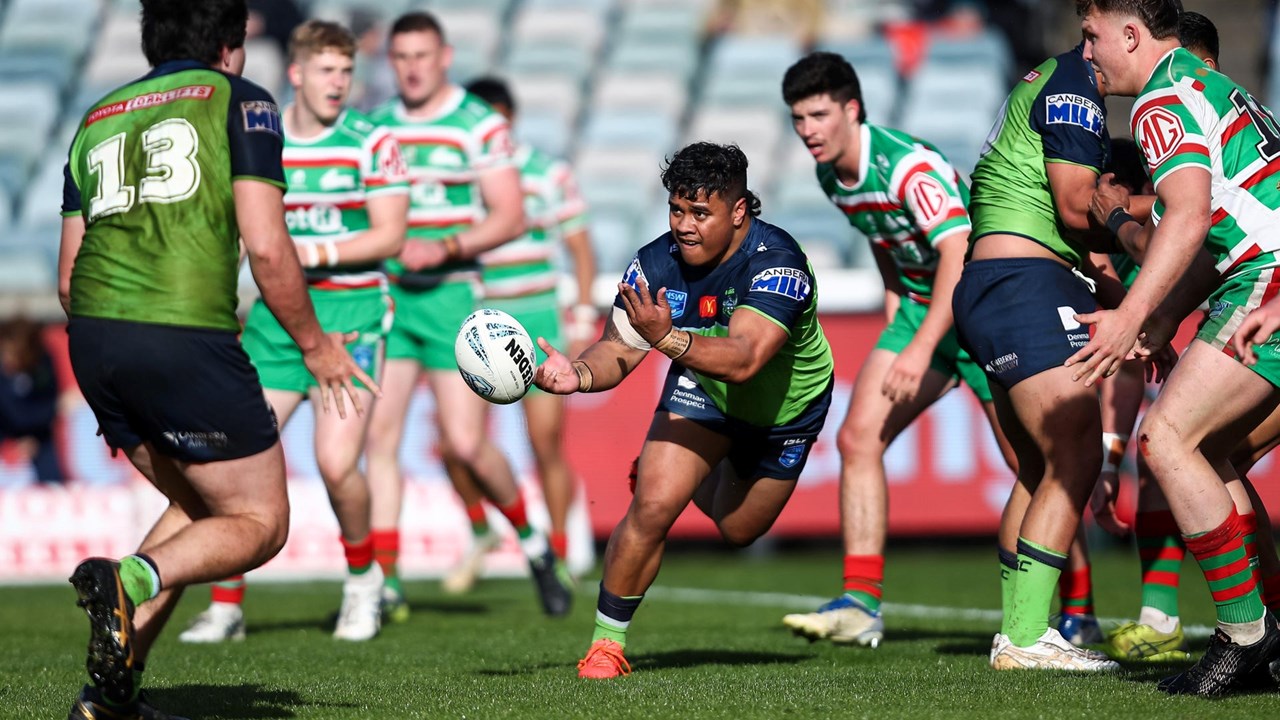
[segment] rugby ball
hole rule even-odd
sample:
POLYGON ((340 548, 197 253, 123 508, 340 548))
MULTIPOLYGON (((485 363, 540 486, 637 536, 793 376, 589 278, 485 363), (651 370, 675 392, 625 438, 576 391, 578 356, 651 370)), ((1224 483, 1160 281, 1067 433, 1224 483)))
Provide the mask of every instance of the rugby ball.
POLYGON ((509 314, 496 309, 482 308, 468 316, 461 327, 455 343, 455 356, 459 371, 467 384, 477 395, 493 403, 506 404, 516 402, 524 396, 533 382, 535 354, 532 339, 520 323, 509 314))

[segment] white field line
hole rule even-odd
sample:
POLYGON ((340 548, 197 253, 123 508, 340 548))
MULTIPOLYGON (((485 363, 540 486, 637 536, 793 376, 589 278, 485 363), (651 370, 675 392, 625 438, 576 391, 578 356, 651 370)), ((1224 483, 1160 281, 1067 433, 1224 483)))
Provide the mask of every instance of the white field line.
MULTIPOLYGON (((813 610, 828 601, 831 597, 786 593, 715 590, 698 588, 653 586, 646 593, 646 597, 692 604, 704 604, 747 605, 777 608, 787 610, 813 610)), ((954 620, 998 624, 1002 618, 1002 611, 994 609, 966 608, 890 602, 882 604, 882 610, 886 616, 922 619, 954 620)), ((1186 637, 1197 638, 1209 637, 1214 628, 1201 625, 1183 626, 1186 637)), ((1125 622, 1125 618, 1111 617, 1098 617, 1104 627, 1125 622)))

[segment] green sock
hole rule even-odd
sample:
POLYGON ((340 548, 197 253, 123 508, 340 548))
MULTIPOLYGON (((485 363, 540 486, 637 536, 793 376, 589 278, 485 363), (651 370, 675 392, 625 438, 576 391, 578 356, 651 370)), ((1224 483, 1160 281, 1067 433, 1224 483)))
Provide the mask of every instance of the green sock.
POLYGON ((1018 568, 1011 595, 1011 611, 1006 622, 1008 629, 1007 634, 1013 645, 1020 647, 1032 646, 1047 631, 1049 613, 1062 570, 1066 567, 1067 556, 1019 537, 1017 551, 1018 568))
POLYGON ((637 596, 617 596, 607 591, 601 583, 597 604, 596 622, 592 638, 592 644, 601 639, 609 639, 625 647, 628 628, 635 612, 643 599, 643 595, 637 596))
POLYGON ((1009 621, 1013 614, 1012 609, 1013 594, 1018 564, 1016 553, 999 546, 998 550, 1000 570, 1001 602, 1002 617, 1001 632, 1007 635, 1009 621))
POLYGON ((595 626, 592 637, 592 643, 603 638, 612 640, 625 648, 626 643, 627 631, 625 627, 621 628, 614 626, 597 616, 595 626))
POLYGON ((158 572, 149 558, 134 554, 121 559, 119 567, 119 574, 125 591, 135 608, 143 602, 155 597, 160 592, 160 581, 158 572))
POLYGON ((401 579, 398 575, 389 575, 384 577, 384 587, 386 587, 398 594, 403 595, 403 591, 401 579))

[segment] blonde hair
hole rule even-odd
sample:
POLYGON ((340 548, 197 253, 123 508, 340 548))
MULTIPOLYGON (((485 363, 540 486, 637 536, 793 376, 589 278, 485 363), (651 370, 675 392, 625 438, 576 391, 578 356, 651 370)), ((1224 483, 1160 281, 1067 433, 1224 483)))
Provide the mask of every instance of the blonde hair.
POLYGON ((320 20, 310 20, 297 26, 291 33, 288 50, 288 60, 290 64, 301 62, 314 55, 329 51, 333 51, 351 58, 355 58, 356 44, 354 36, 349 30, 338 23, 320 20))

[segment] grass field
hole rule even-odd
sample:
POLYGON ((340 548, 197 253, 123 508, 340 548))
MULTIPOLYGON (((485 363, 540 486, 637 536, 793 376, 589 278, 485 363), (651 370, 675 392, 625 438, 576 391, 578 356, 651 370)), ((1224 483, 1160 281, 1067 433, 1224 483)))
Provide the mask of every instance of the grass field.
MULTIPOLYGON (((178 644, 175 633, 208 599, 202 588, 188 594, 149 662, 147 685, 156 706, 195 718, 647 718, 1090 718, 1268 718, 1280 716, 1280 693, 1259 694, 1214 701, 1164 697, 1153 684, 1171 668, 1133 667, 1109 677, 1037 673, 996 673, 985 666, 992 635, 999 626, 995 552, 984 547, 930 547, 891 551, 887 565, 887 638, 879 650, 842 648, 795 639, 779 624, 782 613, 810 608, 837 588, 839 567, 837 550, 783 552, 765 555, 727 552, 673 552, 631 627, 628 651, 635 673, 618 681, 592 682, 577 679, 574 665, 588 644, 594 615, 595 579, 584 580, 573 614, 563 621, 542 618, 528 581, 492 579, 464 598, 444 596, 434 582, 408 583, 414 615, 368 644, 339 644, 331 639, 326 626, 338 603, 339 583, 252 584, 247 603, 250 636, 244 643, 198 647, 178 644)), ((82 681, 87 623, 67 586, 0 589, 0 626, 7 628, 0 652, 0 718, 63 718, 82 681)), ((1136 559, 1129 553, 1109 552, 1095 558, 1096 601, 1102 616, 1118 617, 1138 611, 1136 559)), ((1183 622, 1199 627, 1192 649, 1202 649, 1213 614, 1203 582, 1189 560, 1184 566, 1183 622)))

